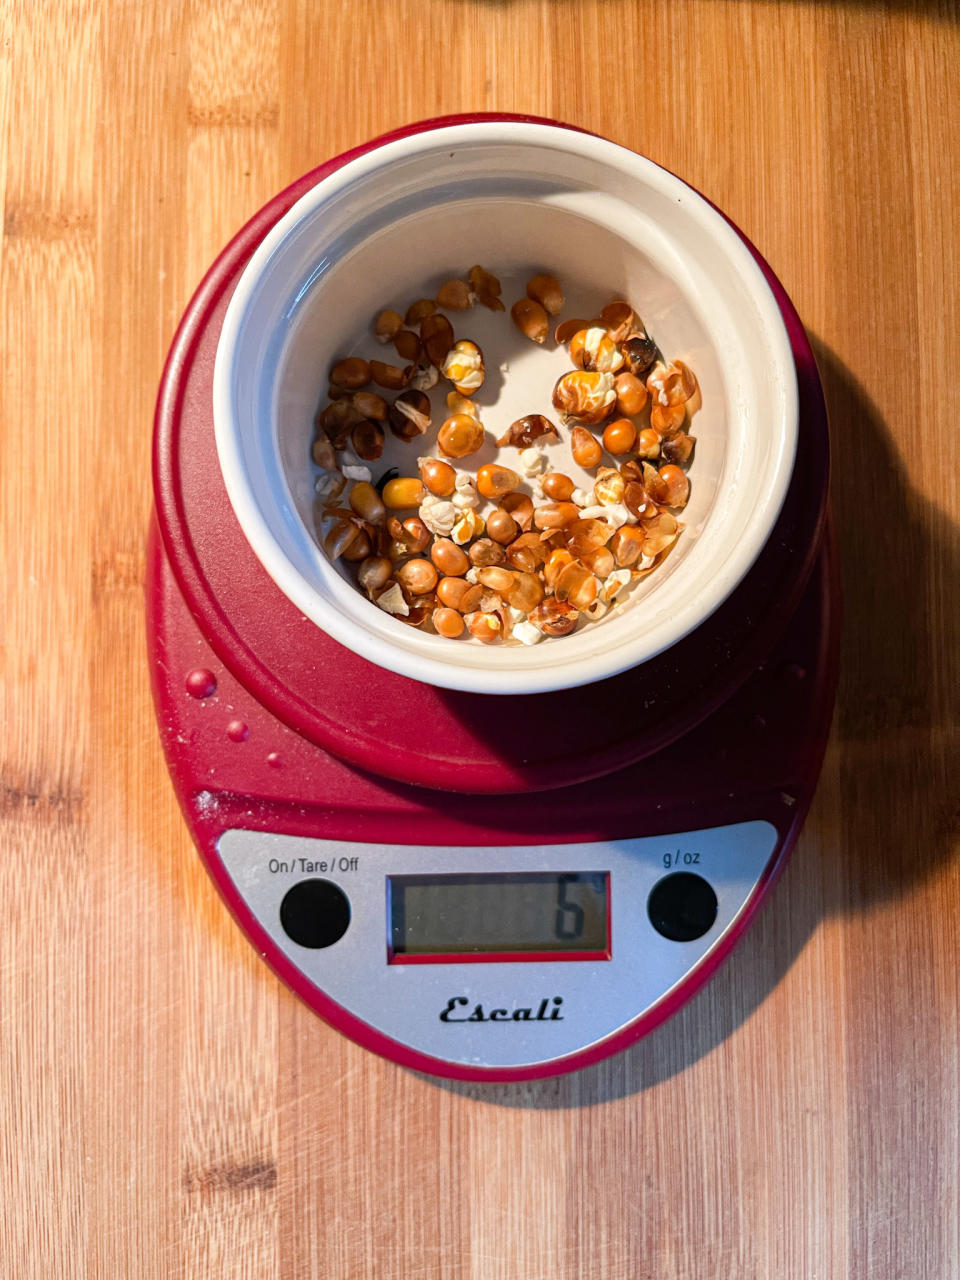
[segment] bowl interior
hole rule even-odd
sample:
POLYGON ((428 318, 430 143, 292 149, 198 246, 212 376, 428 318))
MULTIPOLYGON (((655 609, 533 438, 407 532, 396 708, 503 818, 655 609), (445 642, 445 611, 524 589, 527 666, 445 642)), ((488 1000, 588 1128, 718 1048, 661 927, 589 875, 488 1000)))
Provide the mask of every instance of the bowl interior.
MULTIPOLYGON (((796 438, 796 381, 783 322, 757 266, 736 233, 695 193, 649 162, 596 139, 542 126, 503 125, 494 134, 465 125, 386 145, 332 175, 293 208, 256 252, 230 306, 218 357, 215 411, 218 445, 230 497, 254 549, 283 590, 318 625, 372 660, 435 683, 494 692, 535 691, 601 678, 654 655, 683 636, 722 602, 752 564, 779 510, 789 478, 796 438), (476 262, 500 276, 507 313, 493 313, 480 306, 450 316, 457 336, 476 339, 485 353, 486 381, 476 396, 490 443, 459 466, 470 471, 494 457, 517 467, 517 453, 492 444, 514 419, 530 412, 557 418, 549 401, 554 382, 571 364, 564 348, 531 344, 511 323, 508 310, 533 272, 549 271, 563 282, 567 300, 561 317, 592 317, 613 297, 632 302, 667 359, 682 358, 698 376, 702 402, 690 428, 697 439, 682 537, 662 568, 635 587, 616 614, 561 641, 529 648, 454 644, 409 628, 370 604, 318 548, 314 515, 316 469, 309 458, 315 412, 325 401, 329 366, 340 356, 355 354, 401 363, 392 348, 372 341, 371 320, 385 306, 401 311, 476 262)), ((390 466, 415 476, 417 456, 434 452, 448 386, 442 381, 431 394, 434 424, 428 435, 407 445, 388 436, 384 456, 371 466, 375 479, 390 466)), ((593 480, 572 463, 565 430, 563 442, 545 447, 551 465, 589 488, 593 480)))

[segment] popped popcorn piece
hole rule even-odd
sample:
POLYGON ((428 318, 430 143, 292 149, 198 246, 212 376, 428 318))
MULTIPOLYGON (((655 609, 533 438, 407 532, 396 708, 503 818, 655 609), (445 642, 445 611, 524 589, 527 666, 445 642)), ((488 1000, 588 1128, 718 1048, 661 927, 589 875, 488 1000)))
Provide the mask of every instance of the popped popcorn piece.
POLYGON ((524 621, 514 625, 512 629, 512 634, 522 645, 529 646, 539 643, 544 637, 544 633, 539 630, 534 624, 528 621, 524 621))
POLYGON ((625 524, 634 524, 638 522, 623 504, 604 504, 582 508, 580 515, 580 519, 599 519, 604 520, 618 528, 625 524))
POLYGON ((497 612, 502 609, 503 603, 499 595, 495 592, 491 590, 485 589, 481 595, 478 608, 480 612, 487 613, 497 612))
POLYGON ((472 566, 465 575, 465 580, 474 585, 479 583, 478 571, 479 573, 478 566, 472 566))
POLYGON ((599 621, 609 610, 609 605, 605 600, 598 596, 587 608, 583 610, 584 616, 591 621, 599 621))
POLYGON ((575 488, 571 494, 569 500, 579 507, 586 507, 591 505, 593 501, 593 494, 581 488, 575 488))
POLYGON ((341 471, 323 469, 317 478, 315 484, 315 494, 324 501, 328 501, 337 497, 342 491, 347 480, 341 471))
POLYGON ((453 541, 459 545, 463 545, 484 531, 484 521, 475 510, 468 508, 461 511, 449 534, 453 541))
POLYGON ((423 392, 427 392, 434 388, 439 380, 439 370, 431 363, 427 362, 419 365, 416 371, 408 384, 410 388, 423 392))
POLYGON ((393 615, 409 616, 409 608, 398 583, 394 583, 376 599, 377 606, 386 612, 393 615))
POLYGON ((527 478, 531 478, 546 470, 548 464, 546 457, 541 451, 533 447, 529 447, 520 451, 519 458, 520 466, 523 473, 527 478))
POLYGON ((451 501, 428 494, 419 507, 419 517, 430 531, 437 536, 446 537, 450 535, 458 519, 457 509, 451 501))
POLYGON ((455 492, 451 499, 456 508, 462 510, 476 508, 479 500, 474 480, 467 472, 458 472, 455 484, 455 492))
POLYGON ((604 579, 599 597, 606 601, 612 601, 631 580, 631 573, 629 568, 622 568, 613 571, 604 579))
POLYGON ((342 474, 349 480, 357 482, 363 482, 370 483, 372 480, 372 473, 369 467, 360 464, 358 465, 344 465, 342 468, 342 474))

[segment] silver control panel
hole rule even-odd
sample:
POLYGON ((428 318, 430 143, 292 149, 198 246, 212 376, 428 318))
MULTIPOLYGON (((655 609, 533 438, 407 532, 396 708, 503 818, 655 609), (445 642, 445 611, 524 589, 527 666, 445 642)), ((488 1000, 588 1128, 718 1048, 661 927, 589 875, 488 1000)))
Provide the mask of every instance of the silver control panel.
POLYGON ((573 844, 467 847, 362 844, 232 830, 221 835, 217 851, 234 886, 280 951, 325 995, 371 1027, 414 1050, 454 1063, 487 1067, 516 1067, 545 1063, 584 1049, 620 1031, 667 995, 714 948, 739 915, 776 848, 779 834, 771 823, 756 821, 659 837, 573 844))

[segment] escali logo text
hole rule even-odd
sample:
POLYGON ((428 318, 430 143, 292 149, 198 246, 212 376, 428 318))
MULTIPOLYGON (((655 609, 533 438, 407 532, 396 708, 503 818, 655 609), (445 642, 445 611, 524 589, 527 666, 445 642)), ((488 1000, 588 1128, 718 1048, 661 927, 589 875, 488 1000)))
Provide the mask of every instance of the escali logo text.
POLYGON ((463 1007, 470 1005, 467 996, 458 996, 449 998, 446 1006, 439 1015, 440 1021, 477 1023, 484 1022, 538 1022, 563 1020, 561 1009, 564 1000, 558 996, 542 999, 535 1012, 532 1007, 518 1007, 511 1010, 503 1008, 493 1008, 488 1011, 478 1002, 470 1013, 466 1013, 463 1007))

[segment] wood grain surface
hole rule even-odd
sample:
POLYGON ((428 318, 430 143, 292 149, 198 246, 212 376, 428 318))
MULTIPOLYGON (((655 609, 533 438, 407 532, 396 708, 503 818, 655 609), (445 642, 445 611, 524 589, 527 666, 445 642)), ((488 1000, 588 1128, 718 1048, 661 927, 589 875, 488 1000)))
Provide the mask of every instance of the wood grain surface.
POLYGON ((7 1277, 211 1277, 442 1280, 950 1280, 960 1274, 958 995, 960 791, 960 452, 960 37, 956 5, 607 0, 102 0, 0 0, 0 269, 2 612, 0 940, 0 1275, 7 1277), (346 1042, 284 990, 237 931, 198 862, 172 795, 154 726, 145 657, 142 594, 153 402, 165 351, 199 277, 229 237, 271 194, 330 154, 411 119, 474 108, 533 112, 570 120, 643 152, 707 192, 761 248, 791 294, 816 344, 832 420, 836 507, 845 573, 846 625, 839 707, 818 798, 801 843, 769 906, 723 971, 682 1013, 624 1056, 567 1079, 523 1087, 458 1087, 408 1073, 346 1042))

